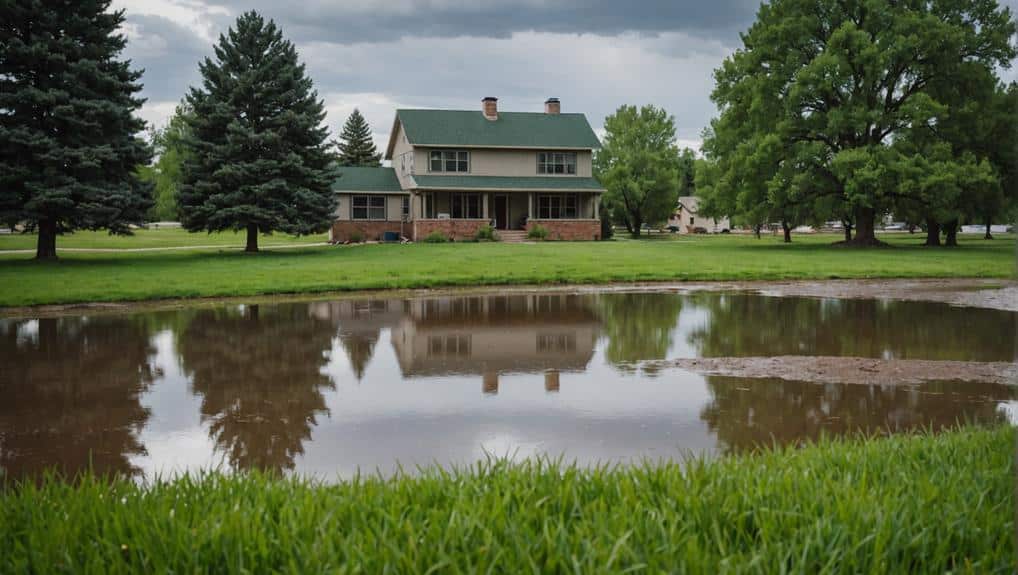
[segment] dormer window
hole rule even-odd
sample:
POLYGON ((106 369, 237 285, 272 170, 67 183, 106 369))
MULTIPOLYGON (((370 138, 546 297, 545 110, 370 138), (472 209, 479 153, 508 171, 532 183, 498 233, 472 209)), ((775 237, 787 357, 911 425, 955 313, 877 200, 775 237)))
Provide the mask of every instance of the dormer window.
POLYGON ((430 152, 429 172, 460 172, 465 173, 469 172, 469 152, 461 150, 434 150, 430 152))
POLYGON ((565 174, 576 175, 576 168, 577 154, 574 152, 539 152, 537 158, 537 174, 565 174))

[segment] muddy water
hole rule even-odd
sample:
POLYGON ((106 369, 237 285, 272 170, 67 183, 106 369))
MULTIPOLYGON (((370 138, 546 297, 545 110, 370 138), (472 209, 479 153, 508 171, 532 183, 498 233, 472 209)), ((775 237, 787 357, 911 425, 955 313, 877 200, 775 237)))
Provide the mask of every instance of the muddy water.
POLYGON ((490 454, 520 457, 544 453, 584 462, 680 457, 684 452, 732 452, 771 442, 791 442, 828 433, 951 425, 958 420, 995 421, 1018 415, 1015 387, 998 383, 933 381, 910 385, 796 381, 785 378, 705 375, 671 366, 668 360, 735 357, 822 356, 965 362, 1015 362, 1018 313, 923 302, 774 297, 732 292, 567 294, 558 292, 242 305, 125 314, 0 320, 0 465, 9 477, 33 476, 52 466, 71 473, 91 466, 98 471, 144 475, 199 468, 291 470, 327 478, 434 463, 465 464, 490 454))

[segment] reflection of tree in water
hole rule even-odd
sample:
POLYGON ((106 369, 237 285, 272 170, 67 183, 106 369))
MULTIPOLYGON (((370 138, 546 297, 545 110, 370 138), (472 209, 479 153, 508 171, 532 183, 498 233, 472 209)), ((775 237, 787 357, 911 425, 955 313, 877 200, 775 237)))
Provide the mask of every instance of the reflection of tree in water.
POLYGON ((704 357, 799 355, 821 355, 943 360, 988 361, 1009 361, 1013 359, 1016 342, 1014 313, 978 308, 959 308, 937 303, 919 302, 768 297, 742 294, 704 294, 691 295, 693 303, 710 311, 707 325, 690 334, 689 341, 704 357))
POLYGON ((338 337, 341 344, 349 359, 352 368, 358 380, 361 380, 368 364, 372 358, 375 346, 378 340, 378 331, 367 333, 360 332, 356 333, 341 330, 338 337))
POLYGON ((54 468, 66 474, 74 474, 85 470, 91 465, 94 472, 132 474, 138 471, 130 462, 130 456, 145 454, 145 449, 137 437, 151 414, 138 401, 155 376, 150 360, 154 352, 144 325, 133 318, 99 317, 46 318, 33 321, 0 321, 0 465, 11 478, 38 476, 45 468, 54 468))
POLYGON ((708 376, 706 380, 713 399, 701 410, 701 418, 717 436, 723 450, 729 452, 749 449, 774 442, 781 444, 819 437, 820 433, 837 434, 858 431, 904 430, 931 426, 936 429, 968 421, 979 422, 998 421, 1003 418, 997 403, 1015 398, 1014 391, 1007 386, 991 384, 955 383, 932 383, 919 386, 876 386, 841 384, 818 384, 777 380, 750 380, 730 377, 708 376))
POLYGON ((683 296, 675 294, 645 293, 604 294, 598 299, 603 336, 607 338, 606 359, 612 364, 623 369, 630 369, 633 362, 665 358, 672 343, 672 335, 683 305, 683 296))
POLYGON ((318 414, 328 413, 322 391, 333 386, 320 371, 326 362, 334 331, 330 323, 309 317, 306 306, 294 304, 267 307, 251 306, 242 309, 200 311, 190 323, 179 345, 182 366, 191 379, 194 392, 202 397, 201 414, 210 426, 210 434, 235 468, 246 469, 282 470, 293 468, 295 456, 303 453, 303 442, 309 439, 318 414))

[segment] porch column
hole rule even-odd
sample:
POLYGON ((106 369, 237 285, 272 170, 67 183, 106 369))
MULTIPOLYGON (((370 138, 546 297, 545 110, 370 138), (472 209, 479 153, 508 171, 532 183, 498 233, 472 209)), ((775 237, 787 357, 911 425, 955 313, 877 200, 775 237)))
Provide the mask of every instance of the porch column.
POLYGON ((486 219, 490 219, 489 212, 489 193, 482 193, 482 218, 488 220, 486 219))
POLYGON ((593 196, 594 208, 593 206, 594 219, 599 219, 599 212, 600 194, 594 194, 593 196))
POLYGON ((528 221, 533 218, 534 193, 529 191, 528 196, 528 208, 527 217, 528 221))

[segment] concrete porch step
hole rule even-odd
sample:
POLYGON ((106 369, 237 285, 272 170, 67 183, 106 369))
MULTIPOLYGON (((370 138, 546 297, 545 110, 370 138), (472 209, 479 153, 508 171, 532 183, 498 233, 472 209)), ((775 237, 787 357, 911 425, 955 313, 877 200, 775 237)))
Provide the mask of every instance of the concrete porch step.
POLYGON ((521 243, 527 241, 527 230, 497 230, 496 233, 500 241, 507 243, 521 243))

